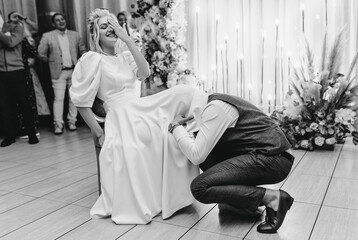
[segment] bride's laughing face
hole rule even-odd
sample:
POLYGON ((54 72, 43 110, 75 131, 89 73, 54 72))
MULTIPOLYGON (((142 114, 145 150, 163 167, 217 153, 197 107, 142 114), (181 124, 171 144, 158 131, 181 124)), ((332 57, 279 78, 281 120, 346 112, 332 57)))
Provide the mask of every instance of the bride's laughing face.
POLYGON ((117 41, 118 38, 114 31, 114 30, 110 24, 108 22, 108 18, 111 16, 105 16, 101 18, 100 18, 98 22, 99 28, 99 40, 101 45, 107 47, 113 47, 117 41))

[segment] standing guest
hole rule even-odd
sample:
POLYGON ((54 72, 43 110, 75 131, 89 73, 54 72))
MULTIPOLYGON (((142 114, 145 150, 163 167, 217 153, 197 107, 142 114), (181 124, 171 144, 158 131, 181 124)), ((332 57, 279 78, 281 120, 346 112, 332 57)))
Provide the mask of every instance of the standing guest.
MULTIPOLYGON (((38 78, 33 79, 33 77, 37 77, 37 75, 32 67, 34 62, 34 59, 37 55, 37 50, 34 39, 32 38, 32 34, 36 34, 38 30, 37 24, 21 14, 15 11, 8 13, 9 22, 20 23, 24 28, 24 38, 22 42, 22 52, 24 67, 26 74, 27 98, 31 106, 36 132, 39 128, 38 109, 36 100, 37 96, 35 93, 34 82, 33 80, 38 80, 38 78)), ((16 134, 22 138, 26 138, 28 137, 25 130, 23 113, 19 108, 17 112, 18 126, 18 134, 16 134)), ((41 91, 36 91, 36 93, 42 93, 43 96, 42 88, 40 88, 41 91)), ((38 136, 40 134, 37 131, 36 135, 38 136)))
MULTIPOLYGON (((80 36, 77 32, 69 30, 65 27, 67 26, 65 16, 61 13, 56 13, 51 17, 52 24, 56 29, 44 34, 41 40, 38 48, 39 58, 49 63, 52 85, 54 92, 53 112, 54 118, 54 134, 58 135, 63 133, 64 125, 63 116, 64 100, 66 89, 69 89, 71 85, 71 78, 75 64, 76 64, 78 59, 86 50, 80 36)), ((76 130, 77 110, 73 104, 69 96, 69 106, 67 118, 67 125, 69 130, 72 131, 76 130)))
POLYGON ((186 157, 195 165, 200 165, 203 173, 193 180, 191 187, 192 194, 199 201, 203 203, 219 203, 219 211, 232 211, 238 213, 254 214, 260 205, 266 206, 266 221, 257 226, 257 231, 263 233, 274 233, 279 229, 284 220, 287 211, 295 200, 286 192, 282 190, 273 190, 256 186, 258 185, 278 183, 287 177, 291 169, 294 158, 288 151, 291 146, 284 134, 274 121, 252 104, 241 98, 224 94, 216 94, 208 95, 204 93, 195 100, 199 103, 196 113, 197 127, 198 132, 195 139, 191 138, 188 132, 178 123, 183 121, 181 116, 176 117, 173 123, 169 125, 169 132, 172 132, 180 148, 186 157))
MULTIPOLYGON (((117 14, 117 19, 120 26, 126 30, 127 35, 131 37, 133 40, 138 49, 141 50, 142 48, 142 39, 140 34, 133 22, 129 12, 123 11, 122 11, 117 14)), ((125 48, 125 45, 120 46, 127 50, 129 50, 125 48)))
MULTIPOLYGON (((27 100, 26 74, 22 56, 22 42, 24 38, 24 28, 22 24, 17 21, 9 21, 3 25, 0 35, 0 111, 0 115, 3 120, 5 137, 1 143, 1 147, 5 147, 10 145, 16 141, 15 139, 17 127, 16 120, 16 105, 18 105, 20 110, 23 114, 24 118, 24 124, 26 128, 26 132, 29 138, 28 142, 31 144, 37 144, 39 141, 35 134, 34 120, 30 104, 27 100)), ((9 19, 11 15, 17 18, 21 18, 21 14, 16 14, 10 13, 9 19)))

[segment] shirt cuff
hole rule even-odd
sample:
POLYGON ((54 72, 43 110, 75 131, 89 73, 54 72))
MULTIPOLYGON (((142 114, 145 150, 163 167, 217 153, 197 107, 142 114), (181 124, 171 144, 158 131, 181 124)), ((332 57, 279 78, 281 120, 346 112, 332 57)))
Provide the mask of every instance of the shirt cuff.
POLYGON ((177 141, 178 141, 183 138, 188 136, 189 134, 186 130, 182 125, 180 125, 178 126, 174 129, 172 133, 177 141))

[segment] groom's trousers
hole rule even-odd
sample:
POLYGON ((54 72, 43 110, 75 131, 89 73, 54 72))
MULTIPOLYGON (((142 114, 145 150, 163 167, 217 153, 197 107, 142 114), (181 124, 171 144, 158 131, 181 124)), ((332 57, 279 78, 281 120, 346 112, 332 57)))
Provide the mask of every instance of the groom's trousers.
POLYGON ((270 184, 275 184, 285 179, 288 175, 292 167, 294 158, 291 154, 284 152, 278 155, 270 156, 254 153, 237 156, 216 164, 215 159, 207 159, 200 167, 204 172, 193 180, 191 187, 192 194, 199 202, 206 203, 222 203, 229 204, 237 208, 256 210, 261 203, 265 193, 266 189, 261 187, 257 187, 257 185, 270 184))

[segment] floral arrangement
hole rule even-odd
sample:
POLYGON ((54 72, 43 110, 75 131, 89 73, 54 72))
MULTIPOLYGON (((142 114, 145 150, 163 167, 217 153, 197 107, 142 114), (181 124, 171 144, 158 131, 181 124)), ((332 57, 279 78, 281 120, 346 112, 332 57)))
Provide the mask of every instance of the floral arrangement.
POLYGON ((187 58, 186 50, 183 45, 185 40, 185 34, 187 22, 184 17, 184 0, 137 0, 136 13, 131 15, 135 18, 140 19, 140 33, 142 37, 143 51, 144 55, 150 66, 151 74, 149 81, 156 86, 161 86, 170 87, 182 83, 189 83, 195 85, 197 79, 194 73, 186 68, 187 58))
POLYGON ((311 150, 319 148, 326 149, 333 149, 335 143, 340 143, 344 142, 346 135, 350 133, 353 137, 354 145, 358 144, 358 134, 356 130, 358 129, 358 88, 356 76, 352 76, 357 62, 358 52, 355 56, 345 76, 339 72, 341 64, 342 52, 341 50, 343 46, 342 41, 344 31, 340 31, 327 55, 327 33, 324 38, 321 63, 318 70, 314 65, 314 56, 308 43, 306 40, 306 54, 301 60, 300 67, 294 67, 289 91, 286 96, 285 103, 281 110, 276 110, 272 113, 271 117, 276 120, 294 148, 299 148, 311 150))

